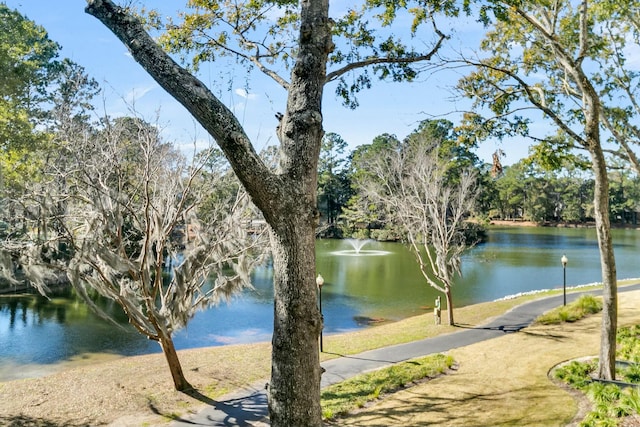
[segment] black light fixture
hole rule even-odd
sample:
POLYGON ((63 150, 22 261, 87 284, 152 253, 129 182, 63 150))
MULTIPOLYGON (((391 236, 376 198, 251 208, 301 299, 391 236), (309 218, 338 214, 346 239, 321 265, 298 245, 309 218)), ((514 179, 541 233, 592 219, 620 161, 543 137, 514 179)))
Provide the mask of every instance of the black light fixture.
POLYGON ((566 305, 566 268, 568 261, 568 259, 564 253, 561 259, 561 260, 561 261, 563 268, 563 305, 567 306, 566 305))
POLYGON ((323 334, 324 322, 322 310, 322 287, 324 283, 324 279, 319 273, 316 278, 316 282, 319 292, 319 308, 321 317, 322 325, 320 333, 320 352, 323 352, 323 334))

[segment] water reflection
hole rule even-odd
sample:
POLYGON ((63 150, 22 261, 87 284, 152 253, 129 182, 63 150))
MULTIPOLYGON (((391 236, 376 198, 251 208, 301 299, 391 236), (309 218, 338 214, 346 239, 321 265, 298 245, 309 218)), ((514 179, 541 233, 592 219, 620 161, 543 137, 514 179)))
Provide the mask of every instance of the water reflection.
MULTIPOLYGON (((102 308, 116 317, 119 328, 98 318, 69 289, 48 300, 37 295, 21 296, 0 296, 0 380, 16 374, 16 366, 54 363, 87 353, 103 353, 129 355, 160 352, 159 345, 141 336, 128 325, 126 317, 118 305, 110 301, 98 300, 102 308)), ((594 229, 492 229, 487 242, 467 252, 463 258, 462 277, 457 280, 453 289, 454 302, 458 307, 536 289, 562 287, 562 270, 560 259, 563 253, 568 257, 567 285, 600 282, 599 254, 594 229)), ((339 253, 348 249, 344 241, 318 240, 317 245, 317 270, 325 279, 323 290, 323 308, 326 334, 358 329, 367 326, 369 318, 395 320, 424 312, 429 309, 438 293, 426 285, 413 256, 406 247, 399 244, 370 242, 360 250, 382 252, 384 256, 346 256, 339 253)), ((272 269, 266 265, 253 274, 255 288, 230 302, 197 314, 187 327, 175 334, 175 343, 178 349, 270 340, 273 322, 273 308, 272 269)), ((637 254, 640 247, 640 232, 633 230, 613 230, 619 278, 639 277, 637 254)))
POLYGON ((331 255, 338 256, 352 256, 356 257, 377 256, 382 256, 390 254, 392 252, 380 250, 370 250, 366 249, 358 250, 347 249, 345 250, 339 250, 330 252, 331 255))
MULTIPOLYGON (((131 355, 152 351, 149 341, 139 339, 139 335, 124 323, 122 327, 115 327, 90 313, 89 308, 76 297, 70 289, 58 293, 50 300, 38 295, 4 296, 0 299, 0 378, 18 378, 24 375, 21 368, 16 370, 14 366, 50 364, 69 359, 80 354, 101 352, 131 355)), ((113 313, 120 321, 124 321, 124 314, 113 313)), ((104 303, 103 308, 108 309, 110 304, 104 303)))

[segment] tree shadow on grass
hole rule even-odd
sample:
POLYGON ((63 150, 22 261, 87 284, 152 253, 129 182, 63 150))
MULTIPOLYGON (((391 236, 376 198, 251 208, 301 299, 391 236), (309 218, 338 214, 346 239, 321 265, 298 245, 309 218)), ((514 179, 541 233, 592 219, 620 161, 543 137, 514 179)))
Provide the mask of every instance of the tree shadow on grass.
POLYGON ((41 418, 32 417, 20 414, 22 415, 4 416, 0 415, 0 425, 8 427, 86 427, 90 426, 90 424, 83 423, 79 423, 72 421, 55 421, 41 418))
POLYGON ((565 341, 570 338, 567 334, 559 333, 554 333, 551 331, 525 331, 524 334, 531 337, 541 338, 555 341, 560 342, 565 341))
POLYGON ((486 392, 468 393, 463 397, 430 396, 407 390, 404 396, 390 395, 385 397, 394 400, 389 404, 365 408, 355 413, 326 422, 327 426, 337 426, 366 424, 371 427, 383 427, 411 425, 417 427, 421 426, 446 425, 475 426, 482 425, 503 426, 526 425, 550 425, 555 424, 553 417, 545 417, 544 410, 540 412, 539 416, 531 413, 531 409, 524 411, 524 405, 535 406, 531 404, 540 399, 544 399, 544 389, 532 388, 516 388, 499 392, 486 392), (506 414, 499 406, 494 406, 498 401, 508 399, 515 393, 519 398, 515 400, 511 399, 514 405, 522 405, 523 412, 514 411, 506 414), (482 412, 493 413, 493 416, 479 415, 482 412))
POLYGON ((240 395, 222 400, 215 400, 203 394, 196 389, 191 389, 183 392, 183 393, 209 406, 205 411, 188 418, 172 414, 164 413, 160 410, 151 402, 147 404, 153 413, 174 421, 178 424, 191 425, 224 426, 253 426, 258 421, 265 419, 268 415, 267 408, 267 398, 266 393, 262 390, 254 390, 250 395, 240 395))

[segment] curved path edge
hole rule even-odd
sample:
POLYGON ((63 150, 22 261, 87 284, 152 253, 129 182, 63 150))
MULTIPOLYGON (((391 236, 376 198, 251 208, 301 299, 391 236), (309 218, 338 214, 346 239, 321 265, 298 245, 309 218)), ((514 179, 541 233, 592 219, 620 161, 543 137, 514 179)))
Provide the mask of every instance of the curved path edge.
MULTIPOLYGON (((545 297, 521 304, 498 316, 484 325, 466 328, 462 326, 460 331, 368 351, 353 355, 344 356, 321 363, 324 370, 321 383, 322 388, 345 380, 361 373, 429 354, 441 353, 457 348, 498 337, 505 334, 517 332, 533 323, 538 316, 562 304, 563 295, 545 297)), ((264 381, 234 392, 216 400, 196 414, 187 418, 174 420, 169 427, 202 426, 268 426, 267 398, 264 381)), ((600 295, 601 289, 567 293, 567 302, 575 301, 580 295, 589 294, 600 295)), ((640 290, 640 283, 617 288, 619 293, 640 290)))

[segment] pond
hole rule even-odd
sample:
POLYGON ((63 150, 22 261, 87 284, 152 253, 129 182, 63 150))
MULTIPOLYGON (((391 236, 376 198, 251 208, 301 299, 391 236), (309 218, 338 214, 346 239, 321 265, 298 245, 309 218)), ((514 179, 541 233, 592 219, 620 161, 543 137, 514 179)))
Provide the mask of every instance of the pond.
MULTIPOLYGON (((103 308, 117 316, 119 327, 96 316, 68 290, 48 300, 35 296, 0 296, 0 381, 45 373, 55 368, 56 364, 76 358, 100 355, 132 355, 160 352, 158 344, 142 337, 129 326, 119 307, 112 303, 103 302, 103 308)), ((594 229, 542 228, 491 228, 486 242, 468 251, 463 258, 462 276, 456 282, 453 292, 454 304, 459 307, 532 290, 562 287, 563 275, 560 259, 564 253, 569 260, 567 271, 567 286, 601 281, 598 249, 594 229)), ((357 256, 348 242, 341 240, 317 240, 317 270, 326 279, 322 291, 322 300, 326 334, 350 331, 368 326, 373 319, 397 320, 430 310, 438 293, 425 284, 414 257, 405 246, 397 243, 367 242, 357 256)), ((273 306, 272 270, 264 265, 253 274, 255 289, 235 298, 232 302, 198 313, 188 326, 175 334, 175 346, 180 349, 271 340, 273 306)), ((613 230, 618 278, 639 277, 638 254, 640 247, 640 230, 613 230)))

